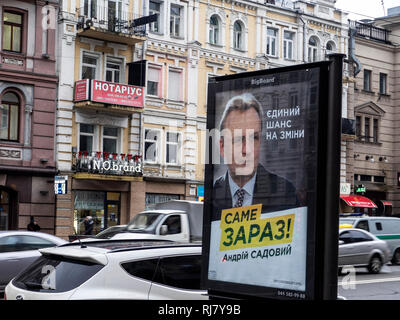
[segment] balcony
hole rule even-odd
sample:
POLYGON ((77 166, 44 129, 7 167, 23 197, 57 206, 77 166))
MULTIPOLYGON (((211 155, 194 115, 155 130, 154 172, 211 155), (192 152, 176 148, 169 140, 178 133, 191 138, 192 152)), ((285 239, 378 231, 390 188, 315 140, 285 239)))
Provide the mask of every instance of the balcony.
POLYGON ((77 10, 78 16, 78 35, 101 40, 132 45, 145 41, 146 31, 145 25, 134 27, 134 20, 140 17, 132 13, 124 11, 118 8, 95 6, 85 6, 77 10))
POLYGON ((75 178, 88 178, 106 180, 115 179, 117 175, 123 179, 119 180, 135 180, 128 178, 138 177, 142 177, 142 157, 138 155, 101 152, 96 152, 80 151, 78 152, 73 152, 72 170, 76 172, 75 178))
POLYGON ((357 30, 356 36, 365 38, 371 40, 382 42, 388 44, 392 44, 389 40, 389 30, 384 29, 373 26, 374 25, 349 20, 349 27, 357 30))

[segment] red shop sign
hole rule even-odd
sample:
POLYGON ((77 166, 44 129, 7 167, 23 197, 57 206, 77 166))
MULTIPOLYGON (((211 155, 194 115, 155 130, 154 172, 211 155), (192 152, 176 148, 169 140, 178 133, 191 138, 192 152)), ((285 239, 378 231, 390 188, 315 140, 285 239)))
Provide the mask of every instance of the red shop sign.
POLYGON ((143 107, 143 87, 122 84, 102 81, 96 80, 92 80, 91 100, 96 102, 121 105, 135 107, 143 107))
POLYGON ((82 80, 76 81, 75 86, 74 100, 75 102, 80 101, 85 101, 89 100, 89 79, 86 79, 82 80))

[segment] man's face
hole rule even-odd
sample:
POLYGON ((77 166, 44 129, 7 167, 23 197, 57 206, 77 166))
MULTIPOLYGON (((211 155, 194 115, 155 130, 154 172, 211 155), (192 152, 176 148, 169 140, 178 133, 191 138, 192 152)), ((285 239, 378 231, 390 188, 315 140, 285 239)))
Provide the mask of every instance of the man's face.
POLYGON ((225 137, 221 137, 220 142, 220 149, 221 155, 224 159, 228 167, 231 176, 235 181, 235 178, 251 178, 254 174, 257 168, 259 161, 259 156, 261 132, 261 120, 257 112, 253 107, 244 111, 236 110, 229 113, 225 122, 224 130, 229 130, 232 139, 228 138, 222 133, 225 137))

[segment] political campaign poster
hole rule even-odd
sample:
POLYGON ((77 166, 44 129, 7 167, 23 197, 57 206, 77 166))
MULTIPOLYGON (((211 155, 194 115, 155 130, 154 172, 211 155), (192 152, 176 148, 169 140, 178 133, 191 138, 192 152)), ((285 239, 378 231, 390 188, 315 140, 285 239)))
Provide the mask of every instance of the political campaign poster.
POLYGON ((318 154, 321 106, 327 98, 319 96, 324 87, 321 83, 326 71, 324 64, 306 68, 282 68, 275 72, 271 70, 264 72, 245 73, 231 77, 217 77, 209 86, 207 133, 208 137, 205 192, 205 220, 204 248, 206 260, 203 277, 206 287, 222 292, 243 293, 265 297, 279 297, 303 299, 310 298, 312 290, 311 278, 314 262, 315 221, 318 184, 318 154))

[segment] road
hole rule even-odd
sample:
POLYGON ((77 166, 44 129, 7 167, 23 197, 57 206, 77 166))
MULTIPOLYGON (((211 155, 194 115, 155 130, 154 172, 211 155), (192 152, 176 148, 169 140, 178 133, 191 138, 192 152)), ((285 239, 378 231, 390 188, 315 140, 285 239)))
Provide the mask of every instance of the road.
MULTIPOLYGON (((369 274, 366 268, 359 268, 351 270, 344 270, 344 274, 338 278, 338 296, 344 297, 347 300, 400 300, 400 266, 390 265, 391 264, 383 266, 381 273, 376 275, 372 274, 369 274)), ((0 295, 0 301, 4 298, 0 295)))
POLYGON ((349 270, 341 276, 339 276, 338 289, 338 295, 350 300, 400 300, 400 266, 392 265, 388 264, 383 267, 381 273, 375 275, 373 274, 369 274, 366 268, 359 268, 355 270, 357 272, 348 272, 353 270, 349 270))

